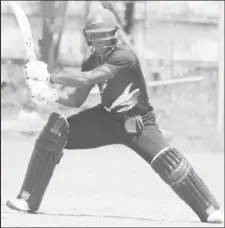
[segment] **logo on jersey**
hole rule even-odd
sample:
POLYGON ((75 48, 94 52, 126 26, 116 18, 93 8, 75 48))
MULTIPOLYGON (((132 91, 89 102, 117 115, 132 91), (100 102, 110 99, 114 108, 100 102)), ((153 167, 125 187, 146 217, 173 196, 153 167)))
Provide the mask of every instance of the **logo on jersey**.
POLYGON ((128 85, 124 91, 112 104, 107 110, 110 111, 115 108, 122 107, 118 109, 117 112, 123 112, 127 111, 131 109, 137 104, 139 95, 140 95, 140 89, 135 89, 134 91, 130 92, 130 89, 132 85, 132 83, 128 85))

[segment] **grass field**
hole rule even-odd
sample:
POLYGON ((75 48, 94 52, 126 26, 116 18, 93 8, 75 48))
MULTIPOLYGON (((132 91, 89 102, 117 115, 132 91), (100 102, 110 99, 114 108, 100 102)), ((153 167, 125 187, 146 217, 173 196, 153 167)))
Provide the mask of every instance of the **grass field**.
MULTIPOLYGON (((1 179, 1 223, 2 227, 15 226, 40 226, 91 227, 115 227, 119 226, 128 227, 175 226, 201 227, 212 226, 212 225, 200 223, 197 217, 172 191, 152 170, 149 165, 131 150, 119 145, 105 147, 93 150, 88 150, 66 151, 61 163, 57 168, 54 176, 45 195, 39 214, 25 214, 8 209, 5 205, 6 201, 17 195, 21 185, 32 150, 34 141, 36 137, 2 132, 1 179)), ((184 152, 221 203, 222 209, 224 211, 224 161, 222 153, 209 153, 203 154, 186 151, 184 152)), ((215 226, 224 227, 224 224, 215 226)))

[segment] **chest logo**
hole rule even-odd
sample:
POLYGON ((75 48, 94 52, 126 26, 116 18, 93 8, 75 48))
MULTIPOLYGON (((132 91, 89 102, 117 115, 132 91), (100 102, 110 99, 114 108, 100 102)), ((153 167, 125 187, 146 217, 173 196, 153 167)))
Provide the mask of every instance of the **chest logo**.
POLYGON ((117 107, 122 107, 118 109, 117 112, 123 112, 127 111, 131 109, 137 104, 139 95, 140 95, 140 89, 135 89, 134 91, 130 92, 130 91, 132 84, 132 83, 128 85, 124 91, 112 104, 112 105, 107 109, 111 111, 113 109, 117 107))

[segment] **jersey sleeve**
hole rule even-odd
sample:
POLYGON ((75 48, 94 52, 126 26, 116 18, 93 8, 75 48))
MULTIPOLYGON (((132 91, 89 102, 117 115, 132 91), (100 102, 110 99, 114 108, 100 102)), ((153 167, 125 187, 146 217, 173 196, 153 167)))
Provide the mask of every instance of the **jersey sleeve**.
POLYGON ((84 59, 81 65, 81 72, 86 72, 87 71, 87 67, 85 61, 84 59))
POLYGON ((87 72, 89 70, 88 63, 88 59, 84 59, 81 65, 81 72, 87 72))
POLYGON ((97 65, 95 64, 97 64, 96 59, 96 58, 93 54, 83 60, 83 61, 81 65, 81 72, 86 72, 94 69, 94 67, 95 69, 97 65))
POLYGON ((117 52, 116 50, 104 65, 107 66, 112 73, 114 77, 117 77, 124 74, 127 71, 133 70, 135 65, 136 65, 136 59, 132 52, 128 50, 118 50, 117 52))

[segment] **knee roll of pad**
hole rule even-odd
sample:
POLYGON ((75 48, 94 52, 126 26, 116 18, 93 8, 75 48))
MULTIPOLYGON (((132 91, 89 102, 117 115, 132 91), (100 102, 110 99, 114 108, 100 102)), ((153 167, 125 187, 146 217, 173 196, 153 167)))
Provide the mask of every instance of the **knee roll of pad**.
POLYGON ((49 153, 52 153, 52 155, 58 157, 62 157, 62 151, 67 142, 67 138, 69 131, 69 127, 67 121, 61 116, 57 113, 52 113, 47 123, 36 141, 35 149, 37 149, 40 151, 45 151, 49 153))
POLYGON ((59 146, 64 147, 66 143, 67 139, 67 136, 69 132, 69 126, 66 120, 62 116, 57 113, 52 113, 49 118, 48 122, 47 123, 43 129, 36 142, 43 142, 44 145, 46 141, 54 144, 58 144, 59 146))
POLYGON ((178 184, 184 180, 187 176, 189 172, 191 167, 189 162, 175 149, 171 148, 168 148, 161 153, 155 158, 153 160, 151 164, 152 168, 158 173, 165 182, 171 186, 178 184))
POLYGON ((218 203, 212 194, 202 180, 197 174, 193 168, 188 160, 177 150, 173 148, 166 148, 153 158, 151 165, 155 172, 159 174, 159 175, 175 192, 178 196, 188 204, 199 217, 201 221, 205 222, 209 214, 214 210, 220 209, 218 203))

